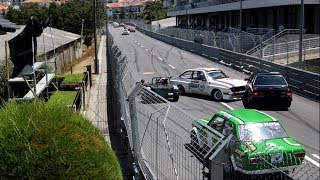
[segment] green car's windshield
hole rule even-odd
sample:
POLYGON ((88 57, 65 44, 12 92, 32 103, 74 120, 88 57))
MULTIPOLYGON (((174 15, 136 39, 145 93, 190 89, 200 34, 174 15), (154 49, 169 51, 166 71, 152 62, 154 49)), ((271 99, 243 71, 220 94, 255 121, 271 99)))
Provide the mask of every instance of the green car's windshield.
POLYGON ((242 124, 238 126, 240 140, 245 141, 253 141, 257 142, 258 141, 271 139, 278 138, 282 138, 287 137, 287 134, 279 122, 267 122, 263 123, 258 123, 246 124, 242 124))

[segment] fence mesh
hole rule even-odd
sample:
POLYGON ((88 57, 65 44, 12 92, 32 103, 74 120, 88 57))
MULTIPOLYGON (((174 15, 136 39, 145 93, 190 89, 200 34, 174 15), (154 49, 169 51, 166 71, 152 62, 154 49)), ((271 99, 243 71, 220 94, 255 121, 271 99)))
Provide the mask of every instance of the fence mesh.
MULTIPOLYGON (((250 154, 253 154, 255 159, 248 155, 248 152, 242 152, 246 155, 241 155, 241 152, 229 153, 228 146, 222 145, 226 140, 227 135, 210 126, 205 123, 201 123, 193 117, 182 110, 174 104, 163 98, 159 95, 141 85, 136 78, 138 77, 134 69, 130 67, 128 60, 114 43, 111 34, 108 34, 108 47, 110 60, 112 68, 112 77, 114 101, 113 104, 117 120, 124 122, 130 144, 134 154, 135 161, 140 168, 145 179, 205 179, 208 175, 216 173, 215 169, 210 168, 210 163, 215 163, 224 168, 222 173, 226 179, 319 179, 319 169, 302 158, 290 151, 286 151, 279 147, 274 147, 271 143, 268 147, 264 144, 250 144, 247 140, 237 141, 234 142, 246 147, 250 154), (226 154, 230 153, 227 159, 214 155, 221 147, 226 154), (242 165, 242 173, 239 167, 239 160, 246 162, 246 167, 242 165)), ((248 133, 244 139, 257 138, 254 134, 248 133)))

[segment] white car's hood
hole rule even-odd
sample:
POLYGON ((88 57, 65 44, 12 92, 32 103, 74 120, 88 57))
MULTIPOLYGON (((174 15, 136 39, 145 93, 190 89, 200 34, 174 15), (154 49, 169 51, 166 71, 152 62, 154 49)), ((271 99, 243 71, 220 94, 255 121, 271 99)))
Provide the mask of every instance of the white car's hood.
POLYGON ((221 84, 222 86, 222 84, 230 88, 233 87, 245 86, 247 82, 247 81, 242 80, 238 79, 224 78, 220 79, 216 79, 215 82, 221 84))

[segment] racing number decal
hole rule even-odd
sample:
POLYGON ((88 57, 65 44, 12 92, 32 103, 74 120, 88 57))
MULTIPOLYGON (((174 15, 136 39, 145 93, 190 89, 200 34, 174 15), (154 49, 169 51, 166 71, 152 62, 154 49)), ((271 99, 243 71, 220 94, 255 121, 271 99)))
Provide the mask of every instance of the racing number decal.
POLYGON ((190 88, 197 88, 201 91, 203 91, 205 89, 205 85, 202 83, 201 82, 203 81, 191 81, 190 86, 190 88))

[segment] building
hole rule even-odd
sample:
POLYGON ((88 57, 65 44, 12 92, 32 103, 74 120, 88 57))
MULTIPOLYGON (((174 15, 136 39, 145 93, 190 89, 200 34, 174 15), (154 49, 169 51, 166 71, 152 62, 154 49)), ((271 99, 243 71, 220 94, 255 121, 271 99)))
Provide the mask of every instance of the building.
POLYGON ((22 6, 25 5, 32 3, 36 3, 40 5, 40 6, 44 6, 49 7, 51 3, 57 3, 55 4, 60 5, 65 2, 63 1, 65 0, 24 0, 20 1, 20 3, 22 6))
POLYGON ((125 13, 125 17, 130 19, 134 19, 142 12, 143 12, 147 0, 136 1, 132 0, 120 0, 119 2, 115 3, 107 3, 107 7, 108 11, 107 10, 108 16, 112 15, 115 19, 120 18, 120 15, 122 11, 125 13))
MULTIPOLYGON (((176 26, 187 28, 196 27, 213 27, 219 30, 222 30, 229 27, 240 28, 240 9, 242 9, 242 30, 246 30, 246 28, 271 28, 278 32, 283 29, 296 29, 300 28, 300 6, 301 0, 173 0, 167 0, 164 4, 171 10, 166 14, 169 16, 176 16, 176 26)), ((320 34, 320 7, 319 0, 304 0, 304 29, 306 29, 306 33, 313 34, 320 34)))

